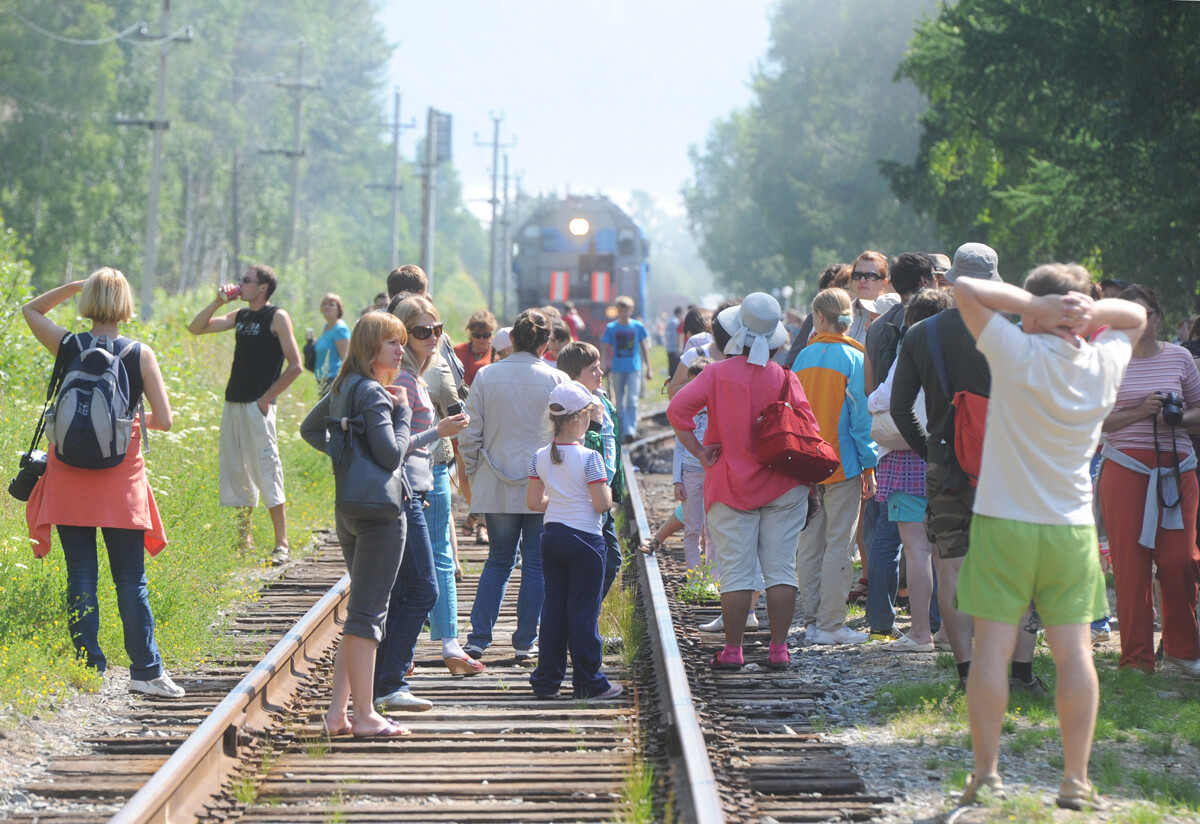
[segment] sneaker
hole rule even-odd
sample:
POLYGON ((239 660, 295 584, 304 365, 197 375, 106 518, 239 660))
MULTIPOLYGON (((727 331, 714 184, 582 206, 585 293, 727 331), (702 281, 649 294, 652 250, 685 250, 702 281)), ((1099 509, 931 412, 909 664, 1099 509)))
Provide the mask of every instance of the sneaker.
POLYGON ((759 628, 759 620, 756 613, 753 612, 747 615, 746 621, 744 629, 747 632, 756 632, 759 628))
POLYGON ((163 672, 160 676, 148 680, 130 679, 128 686, 129 692, 138 692, 158 697, 169 698, 182 698, 185 694, 185 690, 174 683, 167 673, 163 672))
POLYGON ((968 676, 959 676, 956 685, 955 690, 965 694, 967 690, 968 680, 968 676))
POLYGON ((538 646, 536 643, 531 645, 531 647, 524 649, 514 647, 514 658, 518 661, 527 661, 538 657, 538 646))
POLYGON ((1034 676, 1032 682, 1024 682, 1017 678, 1009 678, 1009 687, 1010 693, 1014 692, 1018 692, 1034 696, 1041 696, 1049 694, 1049 689, 1039 677, 1034 676))
POLYGON ((474 644, 468 644, 463 647, 464 654, 475 660, 480 660, 485 652, 483 648, 474 644))
POLYGON ((872 630, 869 635, 869 641, 874 642, 892 642, 897 641, 903 636, 897 627, 894 626, 887 631, 878 631, 872 630))
POLYGON ((919 643, 912 640, 910 636, 906 635, 902 635, 899 639, 887 645, 885 649, 889 651, 896 652, 928 653, 934 651, 935 647, 933 640, 927 643, 919 643))
POLYGON ((621 652, 624 648, 624 642, 622 636, 606 636, 602 638, 602 648, 604 653, 615 654, 621 652))
MULTIPOLYGON (((707 632, 720 633, 724 632, 725 626, 723 620, 723 616, 719 615, 714 620, 706 623, 699 626, 700 631, 707 632)), ((759 628, 759 621, 756 614, 750 614, 747 617, 744 629, 748 632, 756 632, 759 628)))
POLYGON ((609 689, 599 694, 589 697, 588 701, 602 701, 615 699, 623 693, 624 689, 621 683, 610 683, 609 689))
POLYGON ((1182 677, 1189 680, 1200 680, 1200 659, 1187 661, 1175 658, 1164 653, 1164 660, 1174 666, 1179 670, 1182 677))
POLYGON ((1111 639, 1111 634, 1108 628, 1102 629, 1091 629, 1091 640, 1093 644, 1106 642, 1111 639))
POLYGON ((814 638, 816 631, 816 624, 810 623, 805 625, 804 635, 806 643, 812 643, 812 639, 814 638))
POLYGON ((407 690, 397 690, 375 700, 375 707, 379 712, 384 713, 391 711, 416 712, 422 712, 431 709, 433 705, 431 701, 417 697, 407 690))
POLYGON ((833 632, 816 629, 810 639, 810 643, 821 645, 864 644, 868 639, 868 634, 856 631, 844 626, 833 632))
POLYGON ((279 545, 274 548, 270 557, 271 565, 278 566, 284 564, 290 559, 290 551, 287 546, 279 545))

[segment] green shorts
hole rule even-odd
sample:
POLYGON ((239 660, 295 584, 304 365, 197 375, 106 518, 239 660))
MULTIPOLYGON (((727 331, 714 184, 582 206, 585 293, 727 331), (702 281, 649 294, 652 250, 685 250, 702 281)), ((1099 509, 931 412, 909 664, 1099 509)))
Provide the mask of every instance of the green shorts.
POLYGON ((965 558, 958 580, 956 599, 958 609, 978 618, 1016 626, 1033 599, 1044 626, 1053 626, 1089 623, 1108 614, 1105 581, 1099 565, 1095 525, 1042 525, 975 514, 970 527, 970 551, 965 558))

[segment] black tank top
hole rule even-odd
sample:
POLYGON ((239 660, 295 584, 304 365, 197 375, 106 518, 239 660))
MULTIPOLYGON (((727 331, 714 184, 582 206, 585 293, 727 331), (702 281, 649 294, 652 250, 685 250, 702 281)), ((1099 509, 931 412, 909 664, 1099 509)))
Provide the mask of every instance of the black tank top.
MULTIPOLYGON (((141 370, 140 362, 141 344, 132 347, 122 360, 128 377, 130 391, 129 406, 133 410, 142 399, 144 385, 141 370)), ((95 336, 88 332, 70 336, 62 345, 64 349, 65 365, 69 365, 74 358, 85 348, 91 345, 95 336)), ((117 354, 134 341, 126 336, 119 336, 113 340, 112 352, 117 354)))
POLYGON ((230 377, 225 394, 226 402, 245 403, 257 401, 280 376, 284 359, 282 347, 278 338, 271 331, 272 318, 279 307, 267 305, 256 311, 241 309, 236 316, 236 343, 230 377))

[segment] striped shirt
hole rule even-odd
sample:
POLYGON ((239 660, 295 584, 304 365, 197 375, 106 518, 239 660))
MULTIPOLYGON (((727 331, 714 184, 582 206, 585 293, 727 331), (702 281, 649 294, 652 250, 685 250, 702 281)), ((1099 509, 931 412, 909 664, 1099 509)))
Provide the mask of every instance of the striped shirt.
POLYGON ((414 492, 427 492, 433 490, 433 483, 430 452, 427 447, 437 440, 437 434, 434 425, 435 415, 432 402, 426 386, 411 372, 406 369, 401 369, 395 384, 402 387, 406 390, 412 413, 410 428, 411 437, 405 463, 405 471, 414 492))
MULTIPOLYGON (((1172 392, 1182 395, 1188 408, 1200 405, 1200 374, 1190 353, 1181 346, 1165 342, 1162 351, 1152 358, 1132 358, 1119 389, 1116 403, 1113 412, 1117 412, 1138 406, 1148 396, 1156 392, 1172 392)), ((1104 440, 1119 449, 1154 449, 1154 423, 1149 417, 1115 431, 1105 432, 1104 440)), ((1175 451, 1184 455, 1192 453, 1192 444, 1185 429, 1177 428, 1175 432, 1175 451)), ((1158 440, 1160 448, 1169 449, 1171 428, 1158 425, 1158 440)))
POLYGON ((593 506, 589 486, 596 483, 605 483, 607 478, 602 455, 577 443, 557 444, 563 463, 553 464, 550 445, 541 448, 534 454, 529 467, 530 479, 540 479, 545 486, 548 503, 544 516, 545 523, 559 523, 589 534, 601 535, 602 513, 597 513, 593 506))

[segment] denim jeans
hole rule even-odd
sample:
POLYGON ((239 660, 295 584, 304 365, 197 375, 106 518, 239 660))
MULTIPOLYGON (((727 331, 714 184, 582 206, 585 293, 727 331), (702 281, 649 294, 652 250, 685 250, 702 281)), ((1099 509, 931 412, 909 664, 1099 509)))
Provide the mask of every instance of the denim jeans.
POLYGON ((457 618, 457 590, 455 576, 456 571, 450 538, 451 520, 450 512, 451 494, 448 464, 433 464, 434 489, 426 495, 430 505, 425 512, 430 535, 432 552, 438 588, 438 599, 429 616, 432 640, 456 638, 458 633, 457 618))
POLYGON ((643 372, 612 372, 608 374, 613 403, 617 411, 622 436, 636 436, 638 406, 642 388, 643 372))
MULTIPOLYGON (((878 506, 878 516, 869 548, 868 584, 866 610, 868 626, 871 632, 886 632, 894 626, 895 618, 894 608, 899 584, 899 564, 902 550, 899 532, 896 523, 889 520, 887 506, 882 504, 878 506)), ((937 602, 937 584, 935 571, 933 592, 930 608, 930 627, 932 632, 937 632, 940 627, 940 612, 937 602)))
POLYGON ((518 542, 522 550, 522 576, 517 602, 517 627, 512 637, 512 646, 516 649, 528 649, 537 641, 539 619, 544 598, 544 587, 541 556, 542 514, 486 513, 486 519, 489 535, 489 553, 478 582, 476 598, 471 611, 471 629, 466 643, 485 649, 493 643, 493 631, 511 574, 514 569, 518 542))
POLYGON ((438 588, 434 570, 433 556, 424 511, 424 493, 416 493, 406 504, 407 530, 405 548, 396 581, 392 589, 383 639, 377 650, 375 673, 374 695, 377 699, 398 690, 409 690, 405 675, 413 660, 417 640, 425 621, 438 598, 438 588))
MULTIPOLYGON (((102 531, 116 592, 119 612, 123 627, 125 648, 130 660, 130 679, 151 680, 160 676, 163 670, 161 657, 154 638, 154 621, 149 602, 144 560, 144 530, 103 527, 102 531)), ((108 662, 98 643, 100 620, 97 596, 98 578, 97 527, 61 526, 57 528, 66 561, 67 586, 68 630, 78 655, 90 666, 103 673, 108 662)))
POLYGON ((542 631, 538 666, 529 678, 534 694, 546 696, 557 692, 565 675, 569 648, 572 667, 572 697, 585 699, 604 693, 609 687, 608 679, 600 671, 603 655, 602 644, 598 629, 602 582, 605 577, 605 560, 606 550, 602 536, 585 533, 562 524, 552 522, 545 525, 541 543, 543 569, 545 577, 545 598, 541 613, 542 631))
POLYGON ((602 521, 602 535, 606 549, 603 585, 600 598, 601 604, 606 597, 612 585, 624 562, 621 546, 616 533, 615 524, 615 517, 610 509, 604 515, 602 521))

